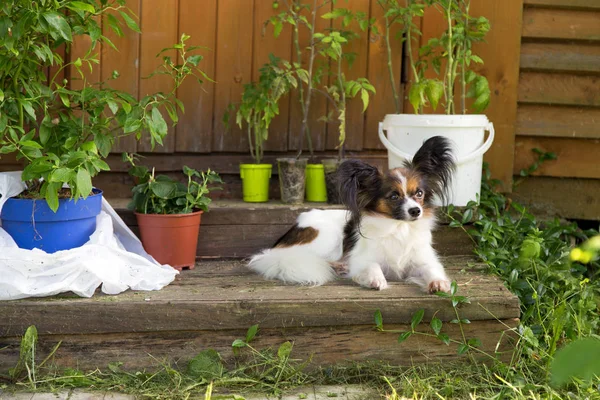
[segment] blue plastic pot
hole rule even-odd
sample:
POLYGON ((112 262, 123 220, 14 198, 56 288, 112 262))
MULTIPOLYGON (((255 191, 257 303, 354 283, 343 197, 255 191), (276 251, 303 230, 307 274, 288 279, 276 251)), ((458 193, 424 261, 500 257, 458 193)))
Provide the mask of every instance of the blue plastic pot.
POLYGON ((48 253, 80 247, 87 242, 96 229, 96 217, 101 212, 102 200, 102 191, 94 189, 93 194, 85 199, 80 199, 76 202, 69 199, 60 199, 58 209, 56 213, 51 210, 45 200, 39 200, 15 198, 8 199, 2 208, 0 216, 2 227, 15 241, 20 248, 29 249, 38 248, 48 253))

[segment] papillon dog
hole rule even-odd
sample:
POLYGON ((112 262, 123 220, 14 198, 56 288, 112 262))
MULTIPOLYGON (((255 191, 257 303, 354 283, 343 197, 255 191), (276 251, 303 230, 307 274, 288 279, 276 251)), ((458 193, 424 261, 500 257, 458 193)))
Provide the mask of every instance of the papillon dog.
POLYGON ((384 175, 376 168, 361 161, 347 160, 340 165, 337 174, 340 197, 347 210, 313 210, 300 214, 294 226, 278 240, 272 248, 265 250, 251 258, 248 267, 269 279, 277 279, 290 283, 313 285, 321 285, 336 278, 337 275, 345 275, 360 285, 369 288, 382 290, 388 287, 388 280, 403 280, 417 284, 429 292, 450 291, 450 282, 432 245, 432 230, 435 225, 435 199, 446 200, 449 194, 449 187, 455 166, 451 145, 447 139, 437 136, 426 140, 410 162, 406 161, 402 167, 393 169, 384 175))

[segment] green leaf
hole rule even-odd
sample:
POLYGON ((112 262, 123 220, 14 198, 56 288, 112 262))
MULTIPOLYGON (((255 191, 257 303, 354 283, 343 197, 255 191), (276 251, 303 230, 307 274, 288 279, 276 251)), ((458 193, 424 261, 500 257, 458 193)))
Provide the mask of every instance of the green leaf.
POLYGON ((60 183, 50 183, 43 185, 46 186, 45 194, 45 198, 47 202, 50 209, 54 212, 56 212, 59 206, 58 191, 63 185, 60 183))
POLYGON ((151 118, 151 123, 155 131, 159 136, 163 137, 167 134, 168 130, 168 128, 167 124, 162 115, 158 109, 159 108, 154 108, 152 109, 151 118))
POLYGON ((232 347, 235 348, 239 348, 246 347, 247 345, 247 344, 244 340, 240 339, 236 339, 232 344, 232 347))
POLYGON ((76 181, 76 188, 78 192, 84 199, 88 197, 91 193, 92 189, 92 183, 90 173, 85 168, 81 167, 77 170, 76 181))
POLYGON ((188 57, 187 61, 191 64, 195 66, 197 66, 198 65, 201 60, 202 62, 203 56, 201 55, 193 55, 189 57, 188 57))
POLYGON ((107 99, 106 101, 109 108, 112 112, 114 114, 116 114, 118 111, 118 105, 115 101, 111 99, 107 99))
POLYGON ((419 109, 420 109, 423 102, 422 99, 424 88, 422 84, 420 83, 416 83, 411 86, 411 87, 409 91, 409 101, 413 107, 415 113, 418 113, 419 109))
POLYGON ((451 289, 450 293, 451 295, 455 295, 457 293, 458 289, 458 287, 456 281, 452 281, 451 284, 451 289))
POLYGON ((361 89, 361 99, 363 103, 363 112, 365 112, 369 104, 369 94, 366 89, 361 89))
POLYGON ((138 25, 126 12, 119 10, 119 12, 121 16, 125 22, 128 28, 135 32, 140 33, 141 33, 141 31, 138 25))
POLYGON ((44 148, 38 142, 30 140, 26 140, 20 143, 20 145, 24 147, 28 147, 33 148, 40 149, 44 148))
POLYGON ((282 31, 283 27, 283 23, 279 20, 275 20, 274 22, 273 20, 273 27, 274 31, 273 31, 275 39, 276 38, 278 38, 282 31))
POLYGON ((282 360, 289 357, 291 353, 292 349, 293 346, 291 342, 288 341, 284 343, 279 347, 277 352, 278 358, 282 360))
POLYGON ((437 335, 439 335, 443 324, 442 325, 442 321, 436 317, 434 317, 431 322, 430 325, 432 329, 435 333, 437 335))
POLYGON ((19 100, 20 104, 22 105, 24 109, 31 118, 35 120, 36 118, 36 114, 34 109, 29 101, 21 100, 19 100))
POLYGON ((413 315, 411 322, 411 327, 413 331, 415 330, 418 324, 420 324, 424 316, 424 309, 421 309, 416 312, 413 315))
POLYGON ((70 9, 88 12, 94 14, 96 11, 94 7, 90 4, 79 1, 69 1, 66 6, 70 9))
POLYGON ((123 33, 119 25, 120 25, 119 21, 115 18, 115 16, 111 14, 107 14, 107 19, 108 23, 112 29, 119 37, 123 37, 123 33))
POLYGON ((70 102, 69 98, 67 94, 63 92, 59 92, 59 96, 62 102, 66 107, 70 107, 70 102))
POLYGON ((469 346, 466 344, 462 343, 458 346, 457 353, 459 355, 465 354, 469 349, 469 346))
POLYGON ((252 341, 256 335, 258 331, 259 326, 257 324, 250 327, 247 332, 246 339, 246 343, 248 343, 252 341))
POLYGON ((72 42, 72 34, 71 29, 68 23, 62 15, 56 12, 47 12, 42 15, 51 27, 54 28, 63 39, 69 42, 72 42))
POLYGON ((407 339, 412 335, 412 332, 408 331, 408 332, 401 333, 398 338, 398 343, 402 343, 403 342, 407 339))
POLYGON ((376 310, 374 315, 375 321, 376 326, 379 331, 382 331, 383 329, 383 324, 382 315, 380 310, 376 310))
POLYGON ((437 335, 438 339, 442 341, 444 344, 449 345, 450 343, 450 339, 448 335, 444 333, 441 333, 437 335))
POLYGON ((4 93, 0 88, 0 102, 4 101, 4 93))
POLYGON ((439 102, 443 95, 444 89, 443 84, 440 80, 429 79, 427 83, 425 90, 425 94, 433 109, 435 110, 437 107, 439 102))
POLYGON ((156 180, 158 181, 153 182, 151 186, 151 191, 152 189, 153 194, 162 199, 170 199, 175 195, 177 190, 177 186, 176 182, 170 181, 160 181, 156 180))
POLYGON ((223 374, 224 368, 221 358, 218 352, 212 349, 208 349, 201 352, 189 361, 187 368, 187 375, 188 375, 196 379, 201 378, 206 381, 210 381, 216 378, 220 378, 223 374))
POLYGON ((595 376, 600 376, 600 364, 598 361, 600 358, 600 340, 593 338, 582 338, 572 342, 557 351, 550 365, 551 381, 554 386, 563 386, 571 382, 574 377, 585 381, 591 382, 595 376))
POLYGON ((74 174, 74 170, 67 168, 57 168, 50 173, 49 178, 49 182, 66 183, 68 183, 72 178, 74 174))

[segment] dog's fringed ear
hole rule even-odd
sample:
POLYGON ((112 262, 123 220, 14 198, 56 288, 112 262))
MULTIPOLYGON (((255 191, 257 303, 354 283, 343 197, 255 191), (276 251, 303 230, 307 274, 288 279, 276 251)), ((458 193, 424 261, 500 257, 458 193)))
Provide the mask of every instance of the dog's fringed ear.
POLYGON ((378 194, 382 183, 382 176, 378 169, 370 165, 358 160, 347 160, 340 165, 337 172, 337 180, 339 193, 342 204, 346 206, 352 214, 353 219, 358 220, 360 216, 360 211, 365 209, 371 202, 376 200, 378 194))
POLYGON ((411 162, 405 161, 405 167, 415 170, 423 176, 427 181, 430 201, 434 195, 437 195, 444 204, 445 204, 449 197, 449 189, 456 166, 452 147, 451 143, 448 139, 441 136, 434 136, 424 142, 413 158, 411 162))

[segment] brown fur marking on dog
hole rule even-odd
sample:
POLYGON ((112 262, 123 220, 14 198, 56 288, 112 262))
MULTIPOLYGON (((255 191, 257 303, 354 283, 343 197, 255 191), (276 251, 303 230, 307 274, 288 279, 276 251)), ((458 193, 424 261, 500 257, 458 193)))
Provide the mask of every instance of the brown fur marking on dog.
POLYGON ((290 247, 296 245, 306 244, 312 242, 318 236, 319 230, 309 227, 301 228, 296 224, 277 241, 274 246, 279 248, 284 247, 290 247))

